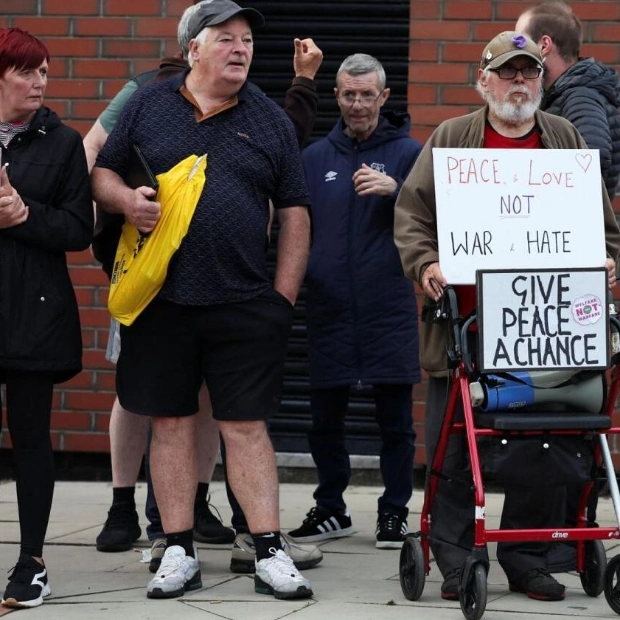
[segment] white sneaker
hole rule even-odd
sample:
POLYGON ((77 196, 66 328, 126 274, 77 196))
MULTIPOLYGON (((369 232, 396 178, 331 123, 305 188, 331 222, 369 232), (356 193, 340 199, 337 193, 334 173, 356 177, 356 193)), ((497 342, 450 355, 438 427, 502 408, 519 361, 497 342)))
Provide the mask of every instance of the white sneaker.
POLYGON ((255 583, 255 592, 263 594, 272 594, 278 599, 298 599, 307 598, 313 595, 310 582, 301 575, 296 568, 293 561, 283 550, 270 548, 271 557, 256 562, 255 583))
POLYGON ((310 544, 301 544, 294 541, 286 534, 281 533, 281 541, 282 547, 285 552, 293 561, 298 570, 304 570, 312 568, 321 562, 323 558, 323 554, 321 550, 318 546, 310 544))
POLYGON ((158 570, 147 586, 147 597, 157 599, 174 598, 183 595, 185 591, 198 589, 202 587, 200 567, 198 558, 187 556, 185 551, 181 546, 175 545, 166 549, 158 570))
MULTIPOLYGON (((246 574, 255 572, 255 559, 256 555, 255 546, 251 534, 247 533, 240 533, 236 535, 231 555, 230 570, 235 573, 242 573, 246 574)), ((286 554, 292 558, 295 565, 298 570, 304 570, 312 568, 321 562, 323 558, 322 552, 317 546, 309 544, 300 544, 296 543, 285 534, 281 533, 280 539, 282 547, 286 554)))

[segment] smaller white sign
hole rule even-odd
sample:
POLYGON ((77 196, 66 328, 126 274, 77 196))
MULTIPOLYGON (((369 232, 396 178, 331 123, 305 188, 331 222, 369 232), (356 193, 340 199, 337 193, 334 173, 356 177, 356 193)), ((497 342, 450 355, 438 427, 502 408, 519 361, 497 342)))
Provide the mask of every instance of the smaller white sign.
POLYGON ((607 300, 607 271, 603 268, 567 270, 479 270, 476 274, 477 292, 479 365, 483 372, 500 371, 555 369, 603 369, 607 367, 609 356, 609 321, 607 300))

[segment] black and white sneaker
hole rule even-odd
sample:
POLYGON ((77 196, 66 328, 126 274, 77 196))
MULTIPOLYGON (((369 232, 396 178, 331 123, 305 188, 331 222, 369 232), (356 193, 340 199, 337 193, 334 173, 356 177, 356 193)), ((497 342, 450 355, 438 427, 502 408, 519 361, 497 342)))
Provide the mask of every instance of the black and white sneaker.
POLYGON ((349 536, 354 533, 351 518, 348 512, 342 513, 332 512, 315 505, 308 513, 301 526, 298 528, 289 532, 288 535, 294 542, 313 542, 349 536))
POLYGON ((408 530, 407 523, 405 519, 395 514, 385 512, 379 513, 376 530, 376 548, 383 549, 400 549, 404 543, 408 530))
POLYGON ((9 582, 2 598, 2 604, 7 607, 16 608, 27 608, 39 606, 43 603, 43 598, 51 595, 51 590, 48 581, 47 572, 46 568, 29 555, 21 554, 17 563, 9 577, 9 582))

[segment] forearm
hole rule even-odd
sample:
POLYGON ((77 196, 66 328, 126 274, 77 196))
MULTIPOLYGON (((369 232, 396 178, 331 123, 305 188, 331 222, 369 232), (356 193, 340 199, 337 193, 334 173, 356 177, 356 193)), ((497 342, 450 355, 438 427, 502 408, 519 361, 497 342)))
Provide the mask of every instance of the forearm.
POLYGON ((29 175, 21 173, 19 168, 14 169, 16 173, 14 181, 19 188, 11 188, 5 171, 2 180, 2 186, 4 190, 12 189, 27 207, 28 215, 24 221, 3 231, 7 236, 51 252, 82 251, 91 243, 94 224, 91 189, 89 181, 86 160, 81 140, 75 133, 71 139, 71 143, 61 147, 67 151, 61 165, 42 169, 54 178, 54 192, 41 192, 29 179, 29 175))
POLYGON ((99 207, 103 210, 109 213, 116 213, 125 214, 133 197, 133 190, 126 185, 120 176, 108 168, 94 167, 91 173, 91 181, 93 193, 93 197, 99 207))
POLYGON ((95 164, 96 159, 99 152, 107 140, 108 134, 101 124, 98 119, 85 137, 83 143, 86 154, 89 173, 95 164))
POLYGON ((65 201, 59 206, 29 201, 29 217, 25 223, 5 230, 7 235, 35 246, 54 252, 79 251, 87 249, 92 240, 94 224, 94 216, 90 192, 84 192, 65 201))
POLYGON ((403 185, 396 202, 394 223, 395 243, 399 251, 403 268, 406 276, 420 284, 424 266, 439 260, 435 214, 431 207, 435 205, 428 194, 426 202, 420 195, 420 188, 416 185, 419 180, 413 181, 410 176, 403 185))
POLYGON ((296 134, 298 142, 301 147, 311 135, 316 119, 318 104, 318 95, 315 83, 311 80, 304 78, 296 78, 285 94, 285 99, 283 108, 286 113, 294 124, 296 134))
POLYGON ((278 237, 277 260, 274 288, 288 299, 293 305, 296 301, 299 290, 305 274, 310 244, 310 222, 308 212, 305 207, 292 207, 281 209, 277 212, 280 225, 280 229, 278 237))

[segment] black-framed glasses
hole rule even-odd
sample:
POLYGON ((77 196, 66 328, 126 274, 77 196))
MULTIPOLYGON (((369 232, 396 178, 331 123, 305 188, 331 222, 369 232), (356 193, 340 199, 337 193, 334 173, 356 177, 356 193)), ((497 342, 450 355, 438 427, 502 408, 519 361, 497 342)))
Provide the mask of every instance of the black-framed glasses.
POLYGON ((381 91, 378 95, 371 95, 367 94, 361 95, 356 95, 352 93, 344 93, 338 95, 338 100, 346 106, 352 107, 358 100, 363 107, 368 107, 374 104, 381 97, 382 93, 381 91))
POLYGON ((496 69, 490 67, 489 70, 497 74, 501 80, 513 80, 519 72, 525 80, 533 80, 539 78, 542 72, 542 68, 538 66, 529 66, 519 69, 510 65, 504 65, 496 69))

